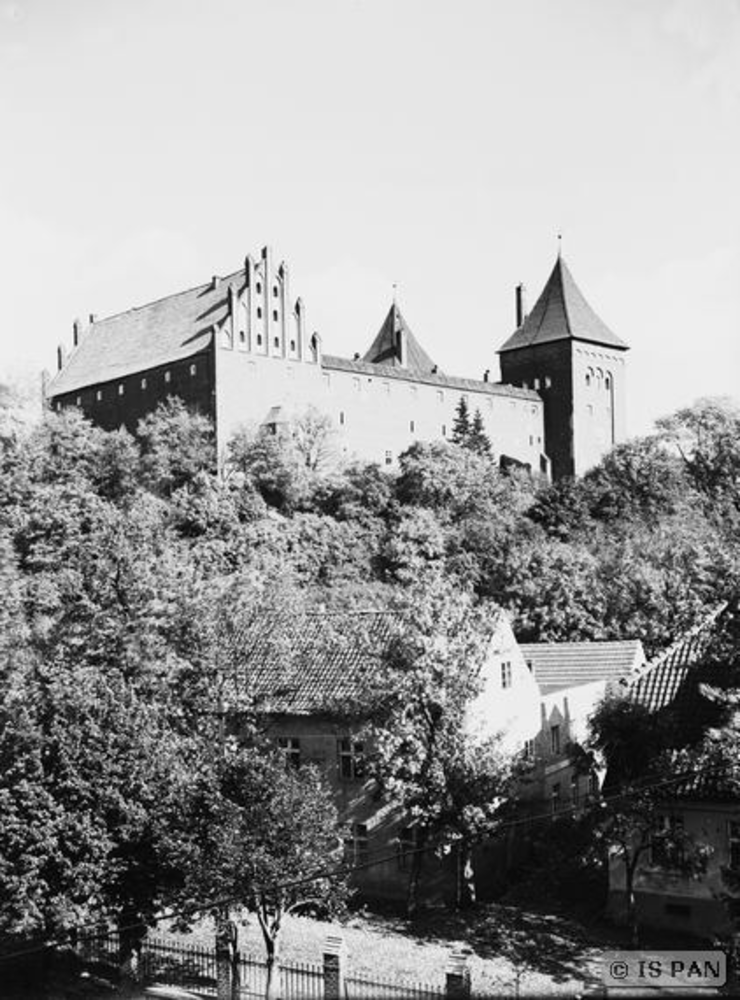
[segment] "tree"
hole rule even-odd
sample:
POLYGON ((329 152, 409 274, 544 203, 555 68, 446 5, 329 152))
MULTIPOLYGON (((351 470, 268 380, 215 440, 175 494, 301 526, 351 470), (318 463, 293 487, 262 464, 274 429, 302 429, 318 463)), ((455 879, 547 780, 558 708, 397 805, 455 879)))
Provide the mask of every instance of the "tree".
POLYGON ((489 455, 491 452, 491 442, 485 432, 485 428, 482 416, 479 409, 476 409, 470 429, 469 433, 463 444, 471 450, 479 454, 489 455))
POLYGON ((141 447, 141 474, 144 484, 154 493, 168 497, 176 490, 194 481, 198 474, 204 472, 214 472, 216 467, 215 438, 212 422, 205 416, 189 411, 179 397, 170 397, 155 410, 140 420, 137 429, 137 434, 141 447))
POLYGON ((672 734, 643 706, 620 698, 606 697, 597 707, 589 723, 588 749, 606 764, 606 774, 601 797, 591 811, 595 844, 623 866, 625 881, 626 919, 630 929, 632 947, 638 947, 640 934, 635 887, 637 872, 649 852, 661 858, 663 864, 686 875, 698 875, 705 870, 709 851, 707 845, 695 842, 683 831, 683 826, 668 815, 672 784, 693 773, 693 762, 688 769, 681 753, 670 749, 672 734))
POLYGON ((334 440, 335 432, 331 418, 312 405, 302 414, 292 422, 291 433, 297 451, 310 473, 326 473, 337 461, 338 456, 334 440))
POLYGON ((419 880, 426 850, 454 850, 457 862, 456 901, 462 907, 475 898, 471 859, 474 844, 497 831, 502 806, 511 793, 514 767, 496 738, 477 739, 467 727, 468 710, 482 686, 481 668, 489 648, 492 607, 476 608, 470 595, 446 583, 439 574, 427 574, 426 580, 399 596, 394 606, 396 626, 378 668, 364 692, 365 706, 371 718, 367 731, 373 749, 369 766, 387 796, 400 808, 418 834, 411 860, 407 905, 410 915, 417 909, 419 880))
POLYGON ((452 435, 452 442, 458 445, 463 445, 467 443, 470 433, 471 427, 468 402, 466 396, 461 396, 456 409, 456 415, 453 422, 452 435))

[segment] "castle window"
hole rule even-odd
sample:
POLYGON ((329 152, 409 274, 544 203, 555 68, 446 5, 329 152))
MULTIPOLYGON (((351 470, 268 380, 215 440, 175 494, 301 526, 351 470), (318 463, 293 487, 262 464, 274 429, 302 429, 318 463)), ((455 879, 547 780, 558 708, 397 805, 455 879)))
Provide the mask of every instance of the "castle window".
POLYGON ((365 775, 365 766, 364 743, 341 737, 337 742, 338 764, 339 775, 342 780, 348 781, 362 779, 365 775))
POLYGON ((278 290, 277 286, 273 286, 273 297, 277 298, 278 296, 278 290))
POLYGON ((257 334, 257 344, 258 346, 262 346, 263 342, 263 338, 261 334, 257 334))
POLYGON ((280 341, 279 337, 274 337, 274 347, 278 349, 280 345, 280 341))
POLYGON ((300 739, 293 737, 280 737, 278 740, 278 747, 284 758, 285 762, 287 768, 298 768, 301 762, 300 739))
POLYGON ((278 311, 273 309, 272 314, 273 321, 277 322, 278 320, 278 311))
POLYGON ((291 339, 290 344, 290 350, 294 352, 296 349, 296 341, 291 339))
POLYGON ((389 382, 387 381, 382 382, 383 386, 383 387, 386 394, 390 394, 391 390, 391 386, 389 382))
POLYGON ((142 390, 146 390, 147 386, 147 379, 142 377, 141 382, 141 388, 142 390))
POLYGON ((585 377, 585 382, 586 386, 590 386, 591 384, 592 375, 592 371, 593 370, 589 369, 586 374, 585 377))
POLYGON ((605 387, 608 391, 609 390, 611 386, 611 381, 609 376, 608 374, 605 378, 605 387))
POLYGON ((256 312, 257 318, 260 319, 262 318, 262 308, 258 306, 256 312))
POLYGON ((262 287, 261 282, 257 281, 256 284, 256 293, 260 295, 262 291, 262 287))
POLYGON ((442 427, 442 436, 445 437, 446 437, 447 433, 447 430, 446 425, 443 424, 442 427))
POLYGON ((597 368, 596 372, 597 380, 601 381, 603 377, 603 372, 601 368, 597 368))
POLYGON ((413 432, 415 431, 415 422, 416 421, 412 420, 410 422, 410 431, 413 432))
POLYGON ((125 384, 121 383, 118 386, 118 395, 121 396, 124 394, 124 385, 125 384))
POLYGON ((589 404, 587 406, 587 411, 589 415, 589 416, 593 416, 593 405, 589 404))
POLYGON ((240 330, 239 333, 239 340, 241 344, 245 344, 246 340, 246 334, 244 330, 240 330))
POLYGON ((512 686, 512 666, 510 661, 504 661, 501 665, 501 685, 504 690, 512 686))
POLYGON ((340 425, 344 425, 345 423, 345 416, 344 411, 340 411, 339 418, 340 425))
POLYGON ((437 390, 437 398, 438 402, 442 403, 444 400, 444 392, 441 390, 437 390))
POLYGON ((387 465, 391 465, 392 463, 392 452, 387 450, 385 452, 385 464, 387 465))
POLYGON ((168 369, 164 374, 164 379, 165 383, 170 383, 171 379, 171 373, 168 369))
POLYGON ((359 378, 355 377, 353 377, 353 388, 354 390, 359 392, 361 388, 361 383, 359 378))
POLYGON ((535 740, 531 738, 524 741, 523 750, 523 756, 525 760, 530 761, 534 759, 535 753, 535 740))
POLYGON ((96 399, 98 402, 102 401, 102 390, 97 390, 96 395, 96 399))
POLYGON ((534 439, 533 435, 529 435, 529 443, 531 447, 534 443, 534 439))
POLYGON ((197 371, 197 369, 196 364, 191 364, 189 368, 189 372, 191 376, 195 376, 197 371))

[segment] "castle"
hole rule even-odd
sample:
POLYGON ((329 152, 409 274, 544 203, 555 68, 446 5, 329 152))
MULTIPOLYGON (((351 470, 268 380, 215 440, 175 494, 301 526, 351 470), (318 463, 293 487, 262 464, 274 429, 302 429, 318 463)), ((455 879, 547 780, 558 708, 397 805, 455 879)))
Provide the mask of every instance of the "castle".
POLYGON ((502 382, 453 376, 442 372, 417 341, 395 301, 365 355, 351 359, 325 354, 320 336, 308 327, 302 299, 290 300, 288 269, 284 262, 275 267, 268 247, 256 259, 248 255, 240 271, 99 321, 92 315, 87 326, 74 322, 72 351, 59 347, 57 372, 46 388, 51 408, 77 407, 95 423, 109 430, 123 426, 134 432, 138 421, 169 396, 179 396, 189 408, 207 415, 214 421, 219 455, 224 456, 229 438, 244 423, 276 431, 312 406, 332 419, 339 451, 347 457, 393 466, 399 454, 416 441, 450 440, 459 399, 466 397, 471 416, 479 412, 494 452, 504 464, 513 461, 539 473, 557 478, 582 474, 625 435, 625 352, 628 347, 605 326, 587 303, 560 254, 532 313, 525 315, 523 286, 517 288, 517 329, 499 349, 502 382))

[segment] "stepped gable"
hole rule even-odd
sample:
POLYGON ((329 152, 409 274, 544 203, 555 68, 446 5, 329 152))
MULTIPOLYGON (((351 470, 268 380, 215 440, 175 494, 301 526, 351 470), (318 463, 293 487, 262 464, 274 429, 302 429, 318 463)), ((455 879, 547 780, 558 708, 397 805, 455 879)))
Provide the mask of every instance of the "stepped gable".
POLYGON ((498 351, 500 353, 551 342, 566 340, 586 341, 624 350, 628 350, 628 345, 613 333, 598 316, 583 296, 562 256, 559 256, 545 286, 532 311, 498 351))
POLYGON ((362 360, 367 363, 398 367, 420 374, 441 373, 434 362, 418 343, 402 315, 398 306, 394 301, 374 341, 362 360))
POLYGON ((207 347, 212 338, 213 326, 222 322, 228 314, 228 288, 232 283, 241 292, 245 272, 241 270, 216 282, 210 282, 104 319, 94 321, 82 334, 79 344, 71 353, 62 369, 49 383, 49 395, 59 395, 91 385, 116 379, 192 356, 207 347))
POLYGON ((601 681, 617 681, 629 676, 647 661, 640 640, 615 641, 539 643, 520 643, 520 649, 543 694, 549 694, 563 689, 601 681))

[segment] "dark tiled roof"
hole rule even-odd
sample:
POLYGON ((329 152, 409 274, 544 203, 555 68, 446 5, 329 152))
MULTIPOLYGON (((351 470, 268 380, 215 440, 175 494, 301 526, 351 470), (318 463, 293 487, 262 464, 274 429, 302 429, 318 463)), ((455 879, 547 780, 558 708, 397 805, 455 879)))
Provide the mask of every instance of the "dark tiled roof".
POLYGON ((378 667, 379 661, 393 635, 396 618, 392 612, 373 611, 356 614, 288 614, 263 617, 246 628, 236 640, 235 666, 226 696, 231 705, 244 707, 253 706, 264 712, 279 714, 304 714, 321 712, 343 703, 352 703, 362 691, 364 678, 378 667))
POLYGON ((667 799, 686 799, 706 801, 737 801, 740 797, 740 775, 737 770, 729 771, 724 764, 713 767, 711 765, 700 770, 678 778, 676 782, 666 786, 661 797, 667 799))
POLYGON ((576 284, 564 260, 559 256, 548 280, 532 311, 520 326, 499 349, 499 353, 548 342, 573 339, 587 341, 627 350, 627 345, 608 328, 592 309, 576 284))
POLYGON ((717 620, 727 605, 723 604, 716 608, 695 627, 686 633, 662 654, 652 661, 631 680, 627 696, 652 712, 657 712, 675 703, 679 695, 690 698, 692 703, 703 698, 698 688, 700 682, 708 680, 698 670, 702 665, 704 655, 714 634, 717 620))
POLYGON ((520 648, 525 659, 531 668, 543 694, 547 694, 563 689, 593 682, 615 680, 628 676, 635 668, 644 664, 645 657, 641 642, 637 640, 586 642, 545 643, 520 644, 520 648))
POLYGON ((49 395, 57 395, 98 383, 126 376, 191 356, 207 347, 211 340, 213 325, 222 322, 228 311, 228 286, 234 284, 239 291, 243 286, 244 270, 220 280, 215 289, 211 282, 95 322, 83 333, 81 341, 71 354, 62 370, 54 377, 49 386, 49 395))
POLYGON ((408 326, 395 301, 391 307, 376 337, 362 360, 372 364, 380 364, 388 366, 401 367, 420 374, 436 372, 437 366, 421 347, 408 326), (399 349, 398 340, 401 333, 405 338, 406 357, 402 365, 399 349))
POLYGON ((352 360, 325 354, 321 356, 323 369, 354 372, 358 374, 373 377, 434 385, 443 388, 452 388, 462 392, 472 391, 532 401, 541 402, 541 398, 537 392, 501 383, 487 382, 435 373, 422 373, 383 364, 375 364, 360 360, 352 360))

